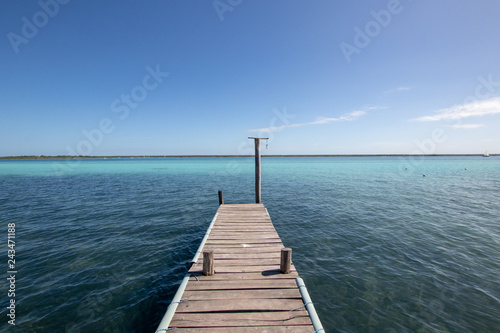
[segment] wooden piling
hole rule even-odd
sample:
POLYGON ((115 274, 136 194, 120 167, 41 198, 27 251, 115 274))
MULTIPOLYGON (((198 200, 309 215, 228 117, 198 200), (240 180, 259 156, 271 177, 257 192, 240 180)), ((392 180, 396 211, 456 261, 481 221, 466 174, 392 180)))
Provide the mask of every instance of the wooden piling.
POLYGON ((261 160, 260 153, 260 139, 255 139, 255 193, 256 203, 261 203, 261 168, 260 164, 261 160))
POLYGON ((269 138, 263 138, 249 137, 249 139, 254 139, 255 145, 255 197, 256 203, 261 203, 261 162, 260 145, 260 141, 261 139, 265 139, 267 140, 269 138))
POLYGON ((220 190, 218 191, 219 205, 220 205, 224 204, 223 195, 223 194, 222 190, 220 190))
POLYGON ((213 250, 206 250, 204 251, 203 252, 203 275, 206 276, 211 276, 215 274, 214 263, 214 255, 213 250))
POLYGON ((285 274, 289 274, 291 271, 292 253, 292 249, 290 248, 282 248, 281 251, 280 271, 280 273, 285 274))

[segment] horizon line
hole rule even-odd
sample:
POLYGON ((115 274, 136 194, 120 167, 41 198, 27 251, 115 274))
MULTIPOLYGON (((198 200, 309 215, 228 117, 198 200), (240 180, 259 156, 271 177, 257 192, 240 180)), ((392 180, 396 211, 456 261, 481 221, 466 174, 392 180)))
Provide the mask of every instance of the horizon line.
MULTIPOLYGON (((28 155, 6 156, 0 156, 0 159, 80 159, 122 159, 145 158, 247 158, 256 156, 254 155, 230 155, 232 154, 215 155, 202 154, 200 155, 28 155)), ((483 154, 476 154, 459 153, 455 154, 270 154, 268 155, 262 154, 261 157, 441 157, 466 156, 471 157, 478 156, 482 158, 483 154)), ((490 154, 490 156, 500 156, 500 154, 490 154)))

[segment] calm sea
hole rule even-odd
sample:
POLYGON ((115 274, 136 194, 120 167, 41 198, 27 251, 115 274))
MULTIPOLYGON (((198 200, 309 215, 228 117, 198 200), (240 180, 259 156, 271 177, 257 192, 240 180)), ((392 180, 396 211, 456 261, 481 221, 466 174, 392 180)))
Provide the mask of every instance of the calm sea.
MULTIPOLYGON (((263 158, 262 163, 262 198, 285 245, 294 249, 294 264, 304 279, 327 332, 500 332, 500 157, 445 157, 411 158, 383 157, 325 158, 263 158)), ((254 199, 253 158, 202 158, 198 159, 119 159, 72 161, 42 160, 0 161, 0 214, 2 223, 3 273, 0 332, 154 332, 173 296, 218 206, 217 189, 223 189, 226 203, 251 203, 254 199), (15 297, 8 297, 7 235, 9 223, 15 223, 15 297), (7 307, 11 299, 15 299, 15 327, 8 324, 7 307)))

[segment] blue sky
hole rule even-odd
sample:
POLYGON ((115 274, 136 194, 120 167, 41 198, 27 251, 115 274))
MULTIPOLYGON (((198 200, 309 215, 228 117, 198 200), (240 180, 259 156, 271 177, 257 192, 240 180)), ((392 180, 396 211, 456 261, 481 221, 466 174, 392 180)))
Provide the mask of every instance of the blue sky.
POLYGON ((34 1, 5 0, 0 3, 0 141, 0 155, 118 155, 251 154, 253 143, 248 136, 271 137, 266 154, 386 154, 439 153, 500 153, 500 11, 500 2, 492 0, 476 1, 455 0, 323 1, 315 0, 115 1, 48 0, 34 1))

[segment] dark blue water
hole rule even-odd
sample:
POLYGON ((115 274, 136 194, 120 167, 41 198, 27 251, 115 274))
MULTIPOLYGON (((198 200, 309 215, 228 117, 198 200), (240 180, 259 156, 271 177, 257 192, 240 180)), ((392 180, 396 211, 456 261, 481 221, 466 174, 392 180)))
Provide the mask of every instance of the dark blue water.
MULTIPOLYGON (((323 324, 327 332, 500 332, 500 158, 460 157, 403 159, 405 158, 263 158, 262 198, 285 245, 294 249, 294 262, 305 281, 323 324)), ((0 214, 4 232, 4 276, 7 277, 7 223, 16 224, 16 326, 7 324, 8 282, 3 286, 0 332, 154 332, 178 286, 217 208, 217 189, 223 189, 226 203, 253 202, 253 159, 249 158, 223 159, 90 160, 79 162, 49 161, 0 161, 0 214)))

